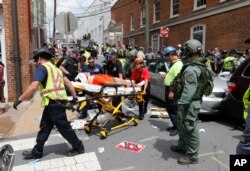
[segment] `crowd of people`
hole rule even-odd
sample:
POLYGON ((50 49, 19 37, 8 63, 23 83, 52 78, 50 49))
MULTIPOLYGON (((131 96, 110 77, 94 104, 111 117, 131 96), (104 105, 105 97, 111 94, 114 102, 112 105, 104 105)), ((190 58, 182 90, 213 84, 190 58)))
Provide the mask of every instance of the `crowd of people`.
MULTIPOLYGON (((39 86, 42 98, 42 106, 45 106, 41 122, 40 130, 37 136, 37 143, 31 151, 26 151, 22 154, 25 159, 40 158, 42 157, 44 145, 53 127, 55 125, 66 140, 72 145, 72 149, 68 153, 68 155, 75 155, 84 153, 84 146, 70 126, 67 119, 64 106, 57 101, 64 101, 69 93, 73 96, 73 101, 77 101, 77 95, 70 81, 74 81, 79 72, 85 73, 87 82, 98 85, 113 84, 121 84, 127 86, 131 86, 133 81, 134 85, 140 85, 143 93, 143 101, 138 102, 139 111, 138 118, 143 121, 145 115, 148 111, 148 105, 150 98, 150 84, 151 77, 146 65, 145 60, 155 58, 153 52, 145 53, 143 47, 135 48, 126 47, 119 42, 117 46, 107 47, 102 46, 102 53, 105 58, 105 65, 96 64, 97 57, 90 50, 91 48, 84 49, 70 49, 62 48, 61 53, 57 54, 58 50, 56 45, 51 49, 45 46, 35 51, 34 56, 34 60, 40 64, 35 73, 34 80, 24 93, 21 95, 13 105, 14 109, 24 100, 31 96, 39 86), (118 58, 120 54, 126 56, 126 60, 123 65, 118 58), (62 57, 59 60, 54 58, 57 55, 62 57)), ((165 87, 165 104, 173 126, 167 128, 171 136, 179 135, 178 144, 170 146, 172 151, 182 154, 183 156, 178 159, 178 163, 183 165, 192 164, 197 164, 199 161, 198 157, 199 147, 199 135, 197 127, 198 121, 198 113, 200 110, 203 96, 206 90, 211 90, 212 86, 207 85, 208 79, 201 79, 204 75, 205 69, 210 68, 217 74, 222 70, 232 72, 246 57, 250 55, 250 48, 244 53, 240 51, 233 49, 229 51, 221 51, 217 48, 202 55, 202 44, 197 40, 191 39, 182 45, 178 45, 178 49, 171 46, 166 46, 158 57, 166 59, 170 64, 170 68, 167 73, 163 74, 165 87)), ((92 104, 88 101, 83 110, 81 110, 78 118, 82 119, 88 117, 88 111, 92 104)), ((113 106, 118 106, 122 100, 120 96, 116 96, 112 102, 113 106)), ((122 106, 118 109, 122 112, 122 106)))

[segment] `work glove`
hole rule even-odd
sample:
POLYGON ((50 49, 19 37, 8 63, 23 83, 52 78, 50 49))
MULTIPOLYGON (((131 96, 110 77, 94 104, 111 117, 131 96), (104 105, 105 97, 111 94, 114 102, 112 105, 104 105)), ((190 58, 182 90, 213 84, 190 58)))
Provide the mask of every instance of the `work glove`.
POLYGON ((70 101, 73 103, 77 102, 78 100, 78 98, 76 97, 72 97, 74 98, 70 101))
POLYGON ((16 100, 13 104, 13 108, 17 110, 17 106, 23 101, 16 100))

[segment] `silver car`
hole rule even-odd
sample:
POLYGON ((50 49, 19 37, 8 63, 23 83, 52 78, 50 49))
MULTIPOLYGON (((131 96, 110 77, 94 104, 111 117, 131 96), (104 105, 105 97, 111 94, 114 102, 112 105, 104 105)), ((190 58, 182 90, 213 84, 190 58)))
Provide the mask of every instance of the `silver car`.
MULTIPOLYGON (((230 77, 230 74, 226 72, 223 72, 217 75, 215 75, 211 70, 214 80, 214 87, 211 95, 207 96, 203 96, 202 102, 202 106, 200 110, 200 113, 204 113, 211 114, 217 113, 220 111, 221 103, 223 99, 225 96, 225 92, 227 88, 227 81, 230 77)), ((151 95, 162 101, 165 101, 165 91, 164 78, 162 74, 164 72, 166 73, 168 70, 170 65, 169 64, 166 60, 162 59, 151 62, 151 63, 148 64, 148 68, 150 72, 151 76, 151 95)))

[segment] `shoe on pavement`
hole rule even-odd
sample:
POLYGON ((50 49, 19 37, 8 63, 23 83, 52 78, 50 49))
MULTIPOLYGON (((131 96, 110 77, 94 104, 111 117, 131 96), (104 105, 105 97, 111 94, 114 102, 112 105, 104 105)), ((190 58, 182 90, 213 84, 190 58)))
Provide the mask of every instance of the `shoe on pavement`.
POLYGON ((171 136, 175 136, 179 134, 178 133, 177 129, 173 129, 171 130, 169 135, 171 136))
POLYGON ((22 152, 23 159, 27 160, 32 159, 38 159, 43 157, 41 156, 36 156, 32 154, 32 151, 23 151, 23 154, 22 152))
POLYGON ((186 151, 178 146, 174 145, 171 145, 170 150, 171 148, 171 151, 184 155, 186 154, 186 151))
POLYGON ((174 126, 170 127, 166 127, 168 128, 166 130, 170 132, 170 131, 174 129, 174 126))
POLYGON ((191 158, 187 156, 182 156, 184 157, 180 157, 177 162, 182 165, 197 164, 199 163, 198 157, 197 159, 191 159, 191 158))
POLYGON ((68 157, 73 156, 84 153, 85 151, 85 149, 83 148, 79 149, 71 149, 67 152, 67 156, 70 156, 68 157))

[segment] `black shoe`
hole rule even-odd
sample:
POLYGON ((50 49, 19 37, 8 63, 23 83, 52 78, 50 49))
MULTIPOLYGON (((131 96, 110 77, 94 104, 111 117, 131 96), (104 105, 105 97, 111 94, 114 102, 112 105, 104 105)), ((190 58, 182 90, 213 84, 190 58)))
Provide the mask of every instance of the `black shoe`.
POLYGON ((199 163, 198 157, 197 159, 191 159, 191 158, 187 156, 182 156, 184 157, 180 157, 177 162, 182 165, 197 164, 199 163))
POLYGON ((176 136, 178 133, 177 129, 173 129, 171 130, 169 135, 172 136, 176 136))
POLYGON ((36 156, 32 154, 32 151, 23 151, 22 156, 24 157, 22 158, 26 160, 31 159, 38 159, 43 157, 41 156, 36 156))
POLYGON ((67 152, 67 156, 73 156, 84 153, 85 151, 85 149, 83 148, 79 149, 71 149, 67 152))
POLYGON ((170 146, 171 151, 184 155, 186 154, 186 151, 178 146, 172 145, 171 144, 171 148, 170 146))
POLYGON ((88 117, 88 114, 80 114, 78 117, 78 119, 84 119, 88 117))
POLYGON ((167 129, 166 130, 170 132, 174 129, 175 129, 173 125, 172 127, 167 127, 167 129))

